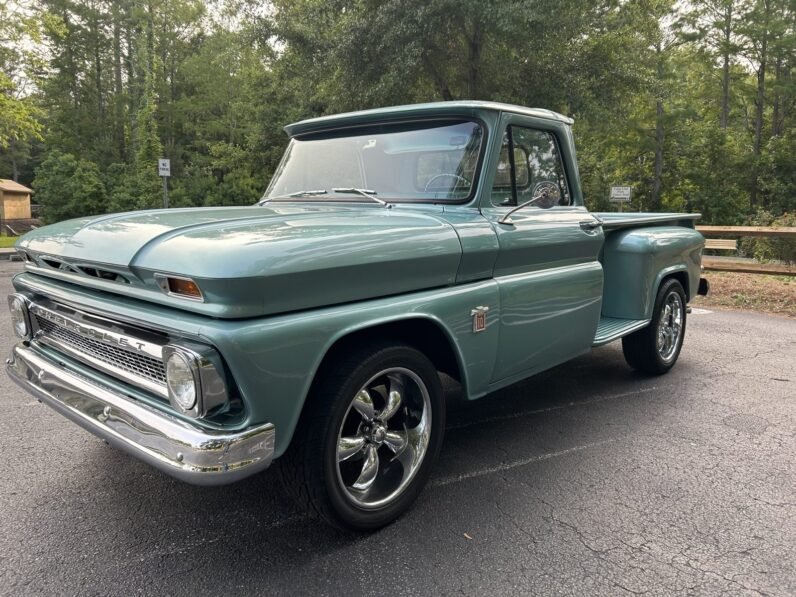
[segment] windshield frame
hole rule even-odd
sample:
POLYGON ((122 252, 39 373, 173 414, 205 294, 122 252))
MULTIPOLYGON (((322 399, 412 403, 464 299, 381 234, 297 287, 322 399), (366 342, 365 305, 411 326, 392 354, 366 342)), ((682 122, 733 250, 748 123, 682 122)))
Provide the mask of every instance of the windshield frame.
POLYGON ((482 172, 491 136, 490 128, 481 117, 469 115, 438 115, 419 118, 393 118, 372 122, 317 129, 292 136, 277 167, 274 171, 264 193, 257 204, 263 204, 273 202, 288 202, 292 201, 328 203, 338 202, 347 203, 371 203, 366 199, 353 196, 331 196, 289 197, 281 195, 268 196, 276 175, 282 169, 289 155, 289 149, 295 141, 318 139, 333 139, 339 137, 335 133, 347 132, 346 136, 357 136, 357 130, 366 131, 376 131, 380 128, 415 124, 439 123, 441 127, 454 123, 470 122, 477 124, 481 130, 481 140, 470 188, 467 196, 457 199, 423 198, 408 198, 377 194, 378 198, 391 204, 465 205, 471 203, 478 197, 482 178, 482 172))

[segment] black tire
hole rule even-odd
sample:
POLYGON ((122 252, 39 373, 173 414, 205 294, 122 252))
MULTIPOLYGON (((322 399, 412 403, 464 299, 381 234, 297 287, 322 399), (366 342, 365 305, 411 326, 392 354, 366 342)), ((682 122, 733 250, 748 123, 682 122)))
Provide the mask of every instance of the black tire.
POLYGON ((655 300, 652 319, 648 326, 623 338, 622 342, 623 352, 627 363, 633 368, 644 373, 652 375, 660 375, 669 371, 674 365, 679 357, 686 331, 686 297, 684 289, 678 280, 671 278, 662 283, 655 300), (658 333, 662 318, 666 318, 666 307, 668 300, 677 304, 678 298, 681 311, 682 322, 676 338, 668 350, 662 352, 658 343, 658 333))
MULTIPOLYGON (((286 490, 309 514, 320 518, 341 530, 372 531, 391 523, 408 509, 419 495, 429 477, 443 440, 445 421, 444 394, 437 370, 425 355, 411 346, 384 342, 362 346, 328 363, 316 379, 287 453, 280 459, 278 469, 286 490), (352 401, 380 371, 399 369, 411 372, 425 385, 425 393, 418 387, 416 394, 428 397, 423 412, 430 407, 430 424, 424 454, 398 495, 380 507, 363 507, 353 501, 352 490, 343 480, 338 451, 344 426, 352 422, 349 417, 358 415, 352 401)), ((386 442, 376 448, 379 462, 386 462, 378 480, 389 479, 390 468, 402 452, 386 452, 392 459, 384 457, 386 442)), ((414 410, 402 408, 401 415, 410 417, 414 410)), ((402 401, 410 403, 409 391, 402 401)), ((359 466, 358 460, 352 459, 351 466, 359 466)), ((401 465, 401 471, 410 469, 401 465)))

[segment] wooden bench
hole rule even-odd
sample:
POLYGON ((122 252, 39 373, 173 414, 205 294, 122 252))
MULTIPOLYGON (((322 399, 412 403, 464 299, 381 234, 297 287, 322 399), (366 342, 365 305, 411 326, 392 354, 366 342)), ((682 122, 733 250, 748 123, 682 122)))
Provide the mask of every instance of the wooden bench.
POLYGON ((731 239, 706 239, 705 245, 705 249, 737 251, 737 240, 731 239))

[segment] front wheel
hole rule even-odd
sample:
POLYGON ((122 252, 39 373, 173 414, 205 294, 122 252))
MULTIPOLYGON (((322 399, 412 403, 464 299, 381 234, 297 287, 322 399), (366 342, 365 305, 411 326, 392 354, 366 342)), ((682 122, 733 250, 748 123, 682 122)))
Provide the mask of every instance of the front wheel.
POLYGON ((363 347, 327 366, 316 381, 289 451, 280 466, 286 489, 308 509, 335 526, 355 530, 374 530, 391 522, 409 508, 421 491, 430 474, 432 465, 441 445, 445 422, 443 391, 436 369, 426 356, 410 346, 381 344, 363 347))
POLYGON ((668 279, 661 286, 656 297, 652 320, 648 326, 623 338, 622 343, 624 356, 629 365, 635 369, 653 375, 659 375, 667 372, 676 362, 681 350, 686 330, 686 295, 680 282, 675 279, 668 279))

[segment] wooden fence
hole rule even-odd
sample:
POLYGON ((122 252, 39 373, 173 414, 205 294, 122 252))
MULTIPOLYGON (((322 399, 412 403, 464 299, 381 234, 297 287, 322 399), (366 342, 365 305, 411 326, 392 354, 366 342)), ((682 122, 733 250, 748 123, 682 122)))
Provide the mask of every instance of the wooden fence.
MULTIPOLYGON (((704 256, 702 260, 703 267, 707 270, 780 275, 796 275, 796 267, 792 265, 771 263, 761 263, 704 256)), ((796 227, 751 227, 729 226, 696 226, 697 230, 707 237, 716 236, 740 238, 745 237, 786 238, 796 239, 796 227)), ((706 238, 706 248, 718 250, 737 250, 737 240, 732 239, 724 239, 706 238)))

